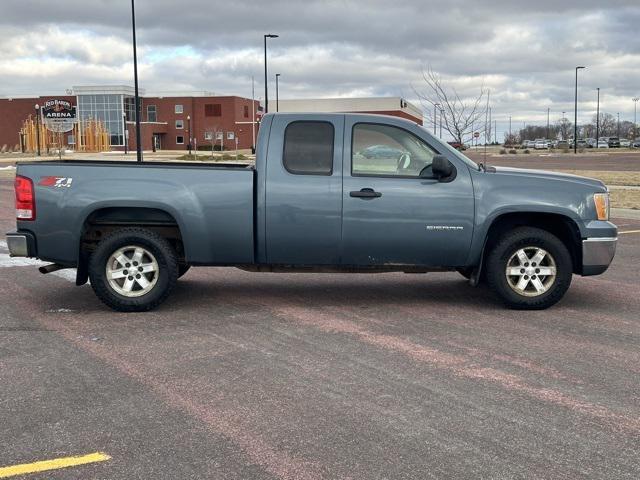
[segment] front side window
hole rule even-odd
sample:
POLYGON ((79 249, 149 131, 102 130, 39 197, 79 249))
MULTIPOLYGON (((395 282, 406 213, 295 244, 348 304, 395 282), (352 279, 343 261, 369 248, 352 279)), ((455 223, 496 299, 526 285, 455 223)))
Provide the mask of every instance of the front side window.
POLYGON ((174 109, 175 114, 182 114, 183 112, 183 105, 179 104, 176 104, 175 107, 175 111, 174 109))
POLYGON ((176 144, 184 144, 184 137, 182 136, 177 136, 176 139, 176 144))
POLYGON ((433 158, 437 153, 423 141, 408 131, 397 127, 378 124, 361 123, 354 126, 352 140, 352 176, 386 176, 417 177, 428 174, 432 164, 433 158))
POLYGON ((184 121, 182 120, 176 120, 175 123, 175 128, 178 129, 183 129, 184 127, 184 121))
POLYGON ((286 128, 284 141, 283 164, 287 171, 294 174, 311 175, 331 175, 333 162, 334 128, 331 123, 319 121, 298 121, 290 123, 286 128))

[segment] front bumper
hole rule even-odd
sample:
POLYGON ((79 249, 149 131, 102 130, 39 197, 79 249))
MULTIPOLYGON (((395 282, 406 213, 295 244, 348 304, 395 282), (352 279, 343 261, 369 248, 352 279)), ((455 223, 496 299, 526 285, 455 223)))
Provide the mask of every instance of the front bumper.
POLYGON ((37 256, 35 236, 29 232, 24 232, 10 232, 6 234, 7 244, 9 251, 11 257, 35 257, 37 256))
POLYGON ((594 237, 582 240, 582 276, 597 275, 606 271, 614 258, 617 244, 617 237, 594 237))

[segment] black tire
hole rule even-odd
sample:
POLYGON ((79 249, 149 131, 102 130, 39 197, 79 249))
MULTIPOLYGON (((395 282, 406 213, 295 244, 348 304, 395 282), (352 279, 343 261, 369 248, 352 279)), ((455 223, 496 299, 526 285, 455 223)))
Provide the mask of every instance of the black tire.
POLYGON ((153 232, 142 228, 123 228, 104 238, 90 257, 88 269, 92 287, 95 293, 102 302, 116 311, 127 312, 149 311, 161 304, 168 296, 176 283, 178 275, 178 264, 174 250, 167 240, 153 232), (140 296, 134 297, 129 297, 117 292, 108 280, 106 270, 110 257, 118 250, 129 246, 141 247, 154 256, 157 263, 157 279, 148 292, 140 296))
POLYGON ((571 283, 573 268, 571 255, 562 241, 554 235, 544 230, 531 227, 519 227, 505 234, 490 251, 486 263, 486 277, 490 287, 508 307, 515 309, 530 310, 545 309, 557 303, 565 294, 571 283), (517 292, 515 288, 510 285, 506 271, 509 260, 521 249, 529 248, 537 248, 546 250, 555 264, 555 280, 549 284, 548 289, 542 294, 530 293, 537 296, 526 296, 517 292))
POLYGON ((190 270, 191 266, 186 264, 179 264, 178 267, 178 278, 180 278, 183 276, 190 270))

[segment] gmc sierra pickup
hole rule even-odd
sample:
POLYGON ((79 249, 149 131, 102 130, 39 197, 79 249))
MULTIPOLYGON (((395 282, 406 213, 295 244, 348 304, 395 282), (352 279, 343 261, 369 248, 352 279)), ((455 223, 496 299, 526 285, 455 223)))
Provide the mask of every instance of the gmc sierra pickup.
POLYGON ((44 273, 61 268, 77 268, 77 286, 89 281, 97 296, 107 305, 119 311, 142 311, 154 308, 167 298, 178 278, 192 266, 233 266, 250 271, 359 272, 400 272, 458 271, 474 284, 485 280, 509 308, 544 309, 560 300, 570 285, 573 274, 594 275, 605 272, 614 257, 618 228, 609 221, 609 191, 600 181, 556 173, 478 165, 416 124, 394 117, 359 114, 266 114, 259 129, 256 164, 140 163, 113 161, 63 161, 18 163, 15 185, 18 230, 6 235, 11 255, 39 258, 54 263, 40 268, 44 273))

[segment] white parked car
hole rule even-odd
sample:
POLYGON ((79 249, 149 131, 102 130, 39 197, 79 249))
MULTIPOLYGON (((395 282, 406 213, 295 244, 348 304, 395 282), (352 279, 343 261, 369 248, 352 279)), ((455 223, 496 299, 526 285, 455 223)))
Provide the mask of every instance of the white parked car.
POLYGON ((536 139, 535 142, 534 147, 536 150, 543 149, 548 149, 550 145, 549 146, 549 141, 545 139, 536 139))
POLYGON ((627 148, 628 148, 631 146, 631 142, 630 140, 621 138, 620 141, 620 147, 627 148))
POLYGON ((605 140, 601 139, 598 141, 597 148, 609 148, 608 140, 605 140))

